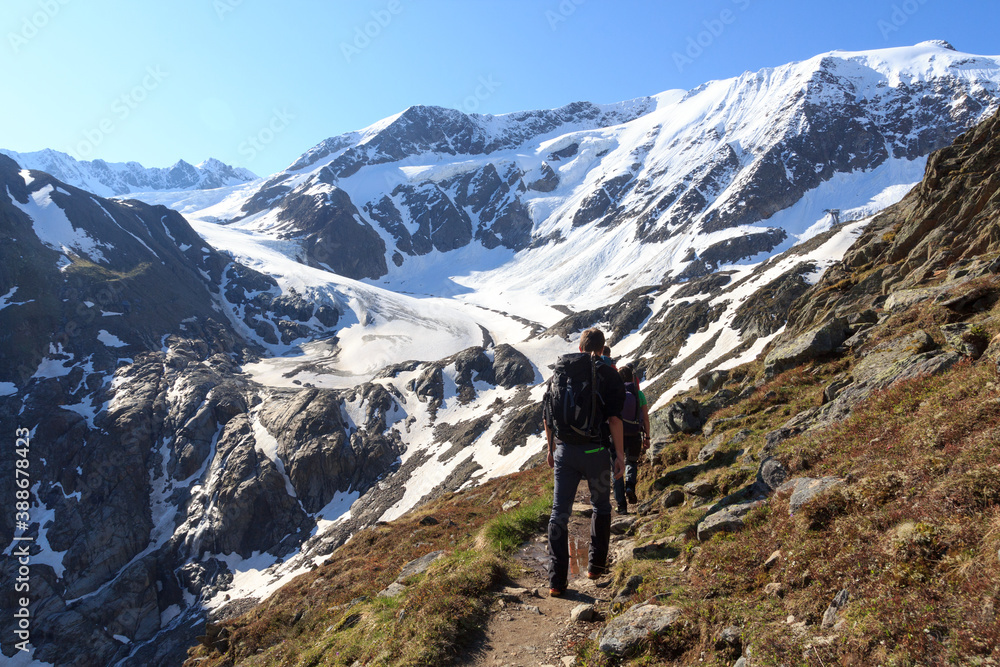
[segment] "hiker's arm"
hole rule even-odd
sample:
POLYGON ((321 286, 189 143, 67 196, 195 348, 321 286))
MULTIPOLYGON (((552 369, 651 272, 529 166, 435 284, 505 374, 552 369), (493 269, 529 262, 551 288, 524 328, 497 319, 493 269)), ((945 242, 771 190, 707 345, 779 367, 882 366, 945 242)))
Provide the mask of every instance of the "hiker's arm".
POLYGON ((553 434, 547 421, 543 421, 544 428, 547 446, 547 462, 551 469, 554 467, 554 447, 555 447, 553 434))
POLYGON ((623 434, 623 423, 619 417, 613 416, 608 419, 608 423, 610 428, 612 439, 616 454, 615 461, 614 477, 617 479, 622 477, 625 472, 625 462, 623 434))
POLYGON ((649 410, 648 405, 643 405, 642 410, 643 415, 642 417, 644 434, 644 448, 648 448, 651 435, 649 417, 649 410))

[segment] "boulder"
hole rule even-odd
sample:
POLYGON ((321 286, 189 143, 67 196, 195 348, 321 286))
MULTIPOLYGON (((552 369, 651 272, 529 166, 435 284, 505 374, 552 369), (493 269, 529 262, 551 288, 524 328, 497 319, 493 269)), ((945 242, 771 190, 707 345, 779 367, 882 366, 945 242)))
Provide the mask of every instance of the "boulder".
POLYGON ((721 389, 723 385, 729 377, 729 370, 714 370, 700 375, 697 379, 700 393, 713 393, 721 389))
POLYGON ((786 590, 783 584, 777 582, 773 582, 766 585, 764 589, 765 594, 771 597, 784 597, 786 590))
POLYGON ((791 490, 790 503, 790 514, 794 515, 804 504, 821 494, 844 483, 843 479, 835 477, 826 477, 822 478, 798 478, 787 482, 778 489, 784 491, 791 490))
POLYGON ((633 527, 637 519, 635 516, 619 516, 614 519, 611 524, 611 530, 612 534, 621 535, 627 534, 633 527))
POLYGON ((392 598, 398 596, 406 590, 406 586, 398 582, 394 582, 378 593, 378 597, 392 598))
POLYGON ((714 459, 718 453, 718 451, 724 442, 724 438, 720 435, 715 438, 710 442, 702 447, 698 455, 698 461, 705 462, 714 459))
POLYGON ((683 611, 678 607, 663 607, 647 604, 633 607, 608 623, 598 636, 599 650, 617 656, 623 656, 636 647, 652 633, 661 633, 680 620, 683 611))
POLYGON ((684 400, 672 403, 666 409, 666 429, 672 433, 697 433, 705 422, 701 415, 700 404, 692 398, 685 398, 684 400))
POLYGON ((788 475, 788 471, 780 461, 773 457, 769 457, 760 462, 757 473, 755 484, 757 492, 767 495, 777 490, 785 481, 788 475))
POLYGON ((580 604, 571 611, 570 617, 575 622, 592 622, 598 620, 598 616, 596 612, 593 604, 580 604))
POLYGON ((977 336, 973 326, 968 323, 961 322, 953 324, 943 325, 940 328, 948 344, 958 352, 973 359, 979 359, 987 349, 988 342, 983 335, 977 336))
POLYGON ((678 489, 674 489, 663 495, 661 501, 661 506, 666 509, 679 506, 683 504, 685 500, 685 496, 684 492, 678 489))
POLYGON ((427 554, 419 558, 413 560, 405 564, 402 569, 396 580, 397 582, 401 582, 409 578, 425 572, 437 560, 444 555, 444 551, 438 550, 427 554))
POLYGON ((712 497, 716 491, 716 486, 714 482, 703 480, 698 480, 684 485, 683 489, 687 494, 701 498, 712 497))
POLYGON ((742 652, 742 641, 740 628, 733 626, 728 626, 720 632, 715 641, 715 649, 730 657, 739 656, 742 652))
POLYGON ((938 297, 945 289, 943 286, 934 286, 936 287, 898 290, 890 294, 883 305, 884 310, 888 312, 902 311, 918 303, 938 297))
POLYGON ((728 506, 723 509, 711 514, 698 524, 697 535, 699 541, 706 541, 718 532, 735 532, 743 528, 744 518, 750 511, 763 504, 764 501, 758 500, 728 506))
POLYGON ((837 621, 837 618, 840 612, 847 604, 850 598, 850 592, 846 589, 842 589, 835 597, 831 604, 824 613, 820 628, 827 629, 833 628, 837 621))
POLYGON ((772 377, 784 371, 831 352, 841 346, 851 333, 847 319, 834 317, 829 319, 819 326, 796 337, 792 340, 778 343, 765 358, 765 375, 772 377))

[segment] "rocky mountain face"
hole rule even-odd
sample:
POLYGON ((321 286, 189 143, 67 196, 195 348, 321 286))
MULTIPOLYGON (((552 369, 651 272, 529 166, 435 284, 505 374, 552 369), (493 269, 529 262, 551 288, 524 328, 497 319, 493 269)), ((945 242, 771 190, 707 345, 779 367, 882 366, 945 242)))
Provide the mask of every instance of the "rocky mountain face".
MULTIPOLYGON (((824 387, 822 404, 802 410, 775 429, 763 434, 762 457, 773 453, 784 441, 845 421, 874 394, 909 380, 945 373, 960 363, 985 361, 995 366, 1000 358, 999 342, 988 338, 991 320, 986 315, 1000 300, 997 284, 1000 271, 1000 180, 994 174, 1000 162, 1000 113, 959 136, 953 144, 932 154, 923 181, 899 202, 869 222, 842 260, 831 265, 816 284, 799 290, 787 307, 788 317, 785 329, 769 342, 761 357, 765 380, 807 364, 849 366, 824 387)), ((707 373, 699 378, 699 388, 708 400, 688 398, 665 407, 654 420, 667 432, 703 434, 707 440, 743 417, 713 420, 714 412, 744 404, 754 391, 745 371, 735 376, 725 372, 707 373)), ((724 499, 710 510, 698 530, 699 539, 742 527, 742 515, 765 500, 785 479, 778 479, 765 493, 752 487, 724 499)), ((801 498, 793 497, 793 510, 831 487, 831 480, 807 480, 801 498)), ((720 436, 704 446, 710 461, 725 439, 720 436)), ((660 488, 670 486, 670 478, 658 481, 660 488)), ((698 471, 682 470, 692 478, 698 471)))
MULTIPOLYGON (((958 53, 946 43, 926 43, 912 48, 856 53, 834 52, 803 62, 709 83, 685 93, 675 91, 609 108, 577 103, 557 110, 490 117, 431 107, 412 107, 365 130, 327 140, 268 181, 244 203, 239 218, 248 216, 283 238, 301 238, 307 260, 354 278, 380 279, 413 258, 433 252, 445 253, 471 244, 522 251, 563 241, 582 227, 590 240, 619 238, 622 226, 633 244, 665 246, 676 260, 658 267, 668 279, 685 280, 712 272, 721 266, 786 248, 824 214, 822 209, 781 219, 775 217, 839 175, 867 173, 923 159, 995 109, 1000 70, 996 60, 958 53)), ((875 212, 864 199, 845 209, 845 219, 875 212)))
MULTIPOLYGON (((298 555, 302 563, 321 557, 402 499, 406 479, 427 457, 400 464, 406 446, 399 436, 427 412, 433 414, 454 388, 467 404, 491 386, 520 395, 537 378, 529 361, 510 346, 474 349, 437 363, 415 363, 386 370, 379 381, 344 390, 266 387, 248 377, 241 365, 261 358, 266 344, 297 344, 334 330, 344 314, 336 301, 311 301, 207 245, 176 211, 135 201, 105 200, 0 156, 2 246, 0 250, 0 325, 5 333, 0 356, 0 428, 30 430, 31 521, 18 526, 9 512, 1 521, 8 545, 15 534, 32 538, 31 606, 33 658, 55 664, 178 664, 199 629, 191 620, 204 617, 209 600, 222 607, 233 587, 234 571, 226 563, 263 557, 271 564, 298 555), (364 501, 345 516, 351 502, 364 494, 364 501), (317 530, 339 520, 335 530, 317 530)), ((4 571, 0 580, 6 587, 0 605, 9 612, 1 629, 8 658, 13 646, 14 572, 4 571)), ((514 449, 539 427, 535 418, 510 424, 496 441, 514 449)), ((462 427, 443 427, 432 436, 457 456, 471 442, 462 427)), ((435 492, 455 489, 479 468, 471 463, 435 492)), ((13 448, 0 452, 0 465, 15 469, 13 448)), ((0 493, 14 495, 16 481, 8 475, 0 484, 0 493)))
MULTIPOLYGON (((339 394, 268 396, 243 375, 238 365, 260 354, 258 339, 315 335, 310 326, 334 326, 338 312, 280 291, 275 282, 207 246, 180 215, 166 208, 100 199, 38 171, 23 170, 9 158, 0 157, 2 246, 0 250, 0 325, 4 331, 0 359, 0 424, 11 432, 22 427, 31 431, 32 522, 16 532, 34 538, 31 597, 35 659, 58 664, 106 664, 129 654, 127 642, 149 640, 209 587, 225 582, 226 567, 201 555, 287 550, 306 537, 318 510, 339 490, 366 489, 399 457, 393 441, 348 443, 348 426, 340 419, 339 394), (267 428, 289 440, 272 447, 267 428), (247 414, 259 407, 261 425, 247 414)), ((11 571, 4 571, 4 609, 16 607, 11 571)), ((13 514, 1 519, 7 542, 16 531, 13 514)), ((14 450, 7 447, 0 457, 4 469, 14 470, 14 450)), ((15 479, 5 475, 1 493, 14 497, 15 479)), ((10 651, 13 625, 4 624, 4 651, 10 651)))
POLYGON ((26 153, 4 150, 0 152, 14 160, 23 167, 45 172, 64 182, 105 197, 126 195, 131 193, 153 191, 211 189, 255 181, 257 176, 245 168, 231 166, 213 158, 195 166, 181 160, 170 168, 147 168, 136 162, 120 163, 111 163, 98 159, 90 161, 76 159, 62 152, 47 149, 41 151, 26 153))

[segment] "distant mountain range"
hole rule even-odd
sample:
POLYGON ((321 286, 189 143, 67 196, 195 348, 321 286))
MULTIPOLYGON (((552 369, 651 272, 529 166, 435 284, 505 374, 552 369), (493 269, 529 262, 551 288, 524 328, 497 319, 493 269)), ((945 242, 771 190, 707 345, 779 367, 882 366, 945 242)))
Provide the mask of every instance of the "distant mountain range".
POLYGON ((43 171, 63 181, 102 196, 120 196, 138 192, 210 189, 250 182, 258 178, 254 173, 244 168, 227 165, 213 158, 194 166, 182 160, 168 168, 146 168, 137 162, 111 163, 102 160, 80 161, 65 153, 49 149, 35 152, 23 153, 0 149, 0 153, 7 155, 24 168, 43 171))

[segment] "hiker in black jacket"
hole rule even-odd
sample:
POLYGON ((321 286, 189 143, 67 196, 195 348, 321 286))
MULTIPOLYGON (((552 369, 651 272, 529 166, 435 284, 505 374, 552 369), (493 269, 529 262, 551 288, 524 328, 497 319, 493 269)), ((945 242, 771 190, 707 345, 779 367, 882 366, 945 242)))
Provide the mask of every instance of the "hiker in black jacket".
POLYGON ((625 399, 624 383, 614 368, 598 361, 604 349, 604 333, 593 327, 582 333, 578 354, 563 355, 557 362, 543 402, 544 425, 548 447, 548 465, 554 469, 554 501, 548 528, 550 595, 557 596, 566 592, 569 563, 567 526, 580 479, 587 479, 593 509, 587 578, 596 579, 607 572, 611 517, 611 492, 614 478, 621 477, 624 472, 623 429, 619 416, 625 399), (612 465, 608 446, 613 446, 617 454, 612 465))

